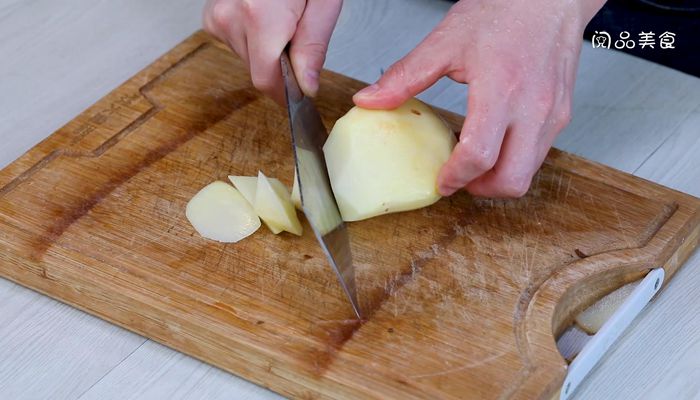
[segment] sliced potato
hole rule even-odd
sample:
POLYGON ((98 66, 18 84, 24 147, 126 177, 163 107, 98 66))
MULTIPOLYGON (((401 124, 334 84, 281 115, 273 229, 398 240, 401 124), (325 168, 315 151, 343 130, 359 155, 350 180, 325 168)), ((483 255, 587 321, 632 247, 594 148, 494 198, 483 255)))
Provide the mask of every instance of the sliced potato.
POLYGON ((274 234, 286 231, 298 235, 302 235, 302 227, 290 198, 289 190, 278 180, 273 178, 268 178, 261 172, 259 172, 254 207, 256 213, 266 224, 274 234))
POLYGON ((336 122, 323 149, 333 190, 344 221, 356 221, 383 214, 415 209, 430 205, 439 199, 436 183, 439 170, 449 157, 456 142, 455 136, 442 119, 425 104, 414 98, 393 110, 371 110, 355 107, 336 122))
POLYGON ((575 320, 577 324, 585 331, 590 334, 594 334, 598 332, 602 326, 615 312, 631 293, 640 281, 635 281, 621 287, 603 297, 578 315, 575 320))
POLYGON ((186 216, 194 228, 202 237, 226 243, 235 243, 255 232, 261 225, 260 220, 249 202, 242 196, 240 192, 227 183, 216 181, 201 189, 188 203, 186 207, 186 216))
POLYGON ((327 183, 327 179, 323 171, 323 159, 313 152, 303 148, 297 148, 297 156, 300 162, 300 173, 304 180, 302 188, 305 209, 303 210, 307 219, 318 234, 323 235, 333 230, 341 224, 343 220, 337 209, 333 193, 327 183))
POLYGON ((302 207, 301 196, 299 188, 298 179, 298 175, 295 168, 294 178, 291 196, 291 200, 294 205, 298 210, 303 211, 302 207))
POLYGON ((240 192, 248 202, 252 205, 255 203, 255 198, 258 178, 249 176, 230 176, 228 177, 231 182, 240 192))

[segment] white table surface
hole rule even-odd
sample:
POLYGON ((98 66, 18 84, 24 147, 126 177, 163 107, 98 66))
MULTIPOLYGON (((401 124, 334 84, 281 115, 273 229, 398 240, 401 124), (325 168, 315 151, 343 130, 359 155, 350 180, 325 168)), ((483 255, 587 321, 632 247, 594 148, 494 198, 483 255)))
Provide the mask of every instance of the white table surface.
MULTIPOLYGON (((200 27, 202 0, 0 0, 0 168, 6 165, 200 27)), ((5 399, 271 399, 279 396, 248 382, 27 289, 0 279, 0 398, 5 399)), ((577 82, 573 121, 557 142, 557 147, 700 197, 700 79, 621 54, 584 46, 577 82)), ((700 256, 696 253, 652 305, 641 315, 577 393, 577 399, 700 398, 700 256)), ((375 80, 381 71, 412 48, 439 20, 451 4, 437 0, 347 0, 329 51, 327 68, 367 81, 375 80)), ((465 113, 465 87, 443 80, 420 96, 423 100, 459 113, 465 113)))

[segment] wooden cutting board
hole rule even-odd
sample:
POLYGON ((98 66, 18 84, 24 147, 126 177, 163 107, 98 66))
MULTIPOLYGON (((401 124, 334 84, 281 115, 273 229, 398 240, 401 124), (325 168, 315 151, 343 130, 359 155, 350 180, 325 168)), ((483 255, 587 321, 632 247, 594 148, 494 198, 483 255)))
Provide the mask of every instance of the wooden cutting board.
MULTIPOLYGON (((361 305, 369 315, 367 322, 358 323, 307 224, 304 236, 273 235, 265 228, 239 244, 225 245, 201 239, 184 218, 185 203, 202 187, 229 174, 254 175, 260 169, 290 185, 294 171, 285 111, 252 89, 243 64, 222 45, 199 32, 127 82, 0 172, 0 275, 286 395, 297 398, 530 398, 552 396, 566 376, 566 364, 556 350, 555 339, 576 313, 602 295, 660 265, 670 277, 698 244, 700 200, 554 149, 524 199, 505 201, 473 198, 464 193, 449 197, 426 209, 380 217, 350 225, 361 305)), ((328 127, 351 107, 351 96, 363 83, 325 71, 317 103, 328 127)), ((457 131, 462 118, 445 112, 445 117, 457 131)))

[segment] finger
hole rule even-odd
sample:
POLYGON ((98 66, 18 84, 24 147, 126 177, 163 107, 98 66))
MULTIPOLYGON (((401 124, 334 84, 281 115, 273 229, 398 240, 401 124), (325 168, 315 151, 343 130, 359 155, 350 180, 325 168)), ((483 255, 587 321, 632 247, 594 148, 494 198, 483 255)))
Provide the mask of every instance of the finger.
POLYGON ((429 87, 448 72, 449 66, 448 58, 451 51, 442 44, 441 36, 430 33, 418 46, 402 59, 392 65, 381 77, 376 83, 365 88, 354 95, 353 100, 360 107, 372 109, 394 109, 429 87))
MULTIPOLYGON (((472 182, 466 187, 469 192, 475 195, 489 197, 521 197, 528 191, 533 177, 542 164, 559 133, 566 127, 570 120, 571 110, 571 87, 566 80, 562 79, 554 89, 540 92, 533 88, 527 92, 534 94, 538 94, 521 104, 532 104, 533 106, 519 108, 527 111, 520 114, 517 122, 511 124, 502 145, 498 161, 492 170, 472 182)), ((567 73, 565 68, 561 74, 567 73)))
POLYGON ((254 9, 248 12, 245 31, 247 39, 247 45, 251 77, 254 86, 280 104, 285 104, 280 61, 280 55, 293 36, 296 29, 297 23, 303 12, 303 8, 294 8, 288 1, 281 6, 275 4, 266 6, 280 7, 273 12, 266 10, 255 11, 257 7, 263 7, 263 1, 249 6, 254 9))
POLYGON ((239 13, 234 2, 226 0, 208 0, 204 8, 203 25, 206 31, 231 47, 238 56, 248 65, 248 53, 246 40, 246 36, 243 30, 243 25, 234 22, 239 18, 239 13))
POLYGON ((342 0, 307 0, 306 7, 291 42, 290 55, 294 71, 302 91, 309 96, 315 96, 318 90, 319 82, 319 75, 324 63, 330 39, 342 6, 342 0))
POLYGON ((207 0, 207 1, 203 10, 203 27, 207 32, 223 41, 225 36, 223 28, 230 24, 230 19, 234 13, 234 8, 233 3, 219 0, 207 0))
POLYGON ((571 120, 570 99, 567 101, 562 101, 562 105, 555 110, 547 121, 543 128, 543 132, 537 145, 539 152, 535 163, 536 169, 540 167, 546 158, 555 141, 558 136, 568 124, 571 120))
POLYGON ((468 109, 468 114, 464 122, 459 141, 447 162, 442 167, 438 177, 438 191, 445 196, 450 195, 493 168, 499 156, 501 146, 508 124, 507 99, 503 98, 502 92, 495 87, 487 86, 481 86, 477 81, 470 85, 468 109))
POLYGON ((511 198, 521 197, 528 191, 533 177, 544 159, 551 144, 542 141, 542 135, 539 128, 532 124, 522 123, 515 123, 510 128, 504 140, 499 158, 493 169, 469 184, 466 189, 474 195, 488 197, 511 198))

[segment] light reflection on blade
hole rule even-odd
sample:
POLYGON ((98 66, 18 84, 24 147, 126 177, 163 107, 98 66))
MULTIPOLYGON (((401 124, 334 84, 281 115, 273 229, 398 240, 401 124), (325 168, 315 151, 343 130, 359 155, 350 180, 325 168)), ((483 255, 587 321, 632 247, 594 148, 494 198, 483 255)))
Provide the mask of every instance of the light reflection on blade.
POLYGON ((295 78, 286 50, 281 57, 281 64, 284 80, 297 175, 303 210, 341 285, 348 298, 357 317, 361 319, 361 312, 357 299, 354 268, 352 262, 349 237, 346 226, 342 219, 332 191, 322 150, 327 134, 319 113, 309 98, 304 97, 295 78))

